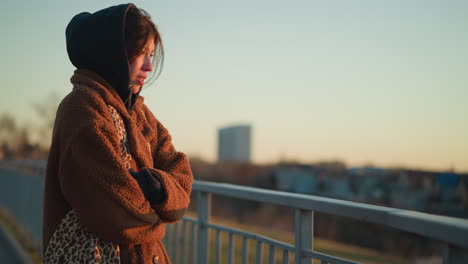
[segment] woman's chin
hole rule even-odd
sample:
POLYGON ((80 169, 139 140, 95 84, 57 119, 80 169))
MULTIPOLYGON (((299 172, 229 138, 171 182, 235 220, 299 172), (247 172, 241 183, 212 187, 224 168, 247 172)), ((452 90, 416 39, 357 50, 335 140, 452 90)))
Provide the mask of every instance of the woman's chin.
POLYGON ((140 91, 141 87, 140 85, 133 85, 131 89, 133 94, 136 94, 140 91))

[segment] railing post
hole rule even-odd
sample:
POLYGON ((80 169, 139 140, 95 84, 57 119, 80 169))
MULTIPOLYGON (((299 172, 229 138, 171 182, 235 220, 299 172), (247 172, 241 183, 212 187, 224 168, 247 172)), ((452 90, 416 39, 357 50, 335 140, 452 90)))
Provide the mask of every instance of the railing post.
POLYGON ((303 253, 303 249, 313 249, 313 212, 300 209, 295 209, 295 264, 310 264, 311 260, 303 253))
POLYGON ((468 249, 466 249, 447 244, 445 244, 443 252, 443 264, 464 264, 468 263, 468 249))
POLYGON ((208 228, 206 224, 209 223, 209 220, 211 212, 211 194, 207 192, 197 192, 197 203, 198 225, 197 262, 199 264, 204 264, 208 263, 208 228))

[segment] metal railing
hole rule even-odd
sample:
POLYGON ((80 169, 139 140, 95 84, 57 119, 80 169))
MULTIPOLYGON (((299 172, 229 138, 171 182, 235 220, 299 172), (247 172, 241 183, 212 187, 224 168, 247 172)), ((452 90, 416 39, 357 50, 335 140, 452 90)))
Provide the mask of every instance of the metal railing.
POLYGON ((174 264, 185 263, 189 260, 193 263, 219 263, 223 252, 228 264, 234 263, 234 248, 233 237, 238 236, 242 238, 241 255, 241 263, 249 263, 248 241, 256 242, 255 263, 264 263, 263 254, 263 247, 267 244, 268 252, 267 263, 275 263, 275 252, 279 249, 282 253, 282 263, 290 263, 290 255, 294 255, 294 264, 300 264, 311 263, 312 259, 320 260, 321 263, 328 263, 347 264, 356 262, 321 253, 313 250, 314 240, 313 222, 315 212, 341 216, 383 225, 396 229, 416 234, 440 241, 444 243, 443 262, 448 264, 461 263, 468 264, 468 220, 429 214, 418 212, 365 204, 314 196, 276 191, 230 184, 196 181, 193 186, 193 190, 196 194, 197 212, 197 219, 185 217, 182 223, 174 224, 168 228, 168 233, 164 241, 174 264), (227 197, 290 207, 294 209, 294 245, 292 245, 257 234, 210 223, 212 194, 227 197), (228 234, 228 245, 222 253, 220 238, 222 234, 228 234), (214 243, 209 243, 209 230, 214 230, 215 234, 214 243), (189 257, 178 253, 180 249, 187 249, 191 249, 189 257), (214 250, 214 260, 209 258, 209 250, 214 250), (180 235, 179 231, 180 225, 182 230, 180 235))
MULTIPOLYGON (((237 263, 252 263, 251 258, 255 257, 255 263, 277 263, 275 257, 280 254, 281 263, 289 263, 293 258, 295 264, 311 263, 312 259, 320 260, 321 263, 357 263, 352 261, 314 251, 314 234, 313 225, 315 213, 323 213, 355 219, 383 225, 399 230, 405 231, 440 241, 444 243, 443 262, 447 264, 468 263, 468 220, 371 205, 308 195, 283 192, 229 184, 200 181, 196 181, 192 188, 196 198, 191 202, 196 203, 197 211, 197 218, 184 217, 183 221, 175 224, 168 225, 167 233, 163 241, 174 264, 187 263, 195 264, 220 263, 222 257, 228 264, 237 263), (212 195, 221 196, 257 202, 284 206, 294 209, 294 246, 262 235, 212 223, 210 220, 212 195), (241 238, 241 249, 236 251, 234 238, 241 238), (255 251, 249 252, 249 241, 256 244, 255 251), (227 244, 223 247, 221 242, 227 235, 227 244), (215 237, 209 237, 209 230, 214 230, 215 237), (264 256, 263 250, 266 246, 269 254, 264 256), (208 250, 214 250, 211 258, 208 250)), ((30 217, 23 215, 24 211, 31 212, 31 205, 37 203, 36 207, 42 204, 42 199, 38 199, 43 191, 43 181, 37 182, 41 177, 31 177, 28 182, 24 173, 17 172, 22 177, 15 177, 5 174, 0 189, 0 202, 14 213, 36 238, 40 233, 34 229, 42 220, 40 211, 34 214, 37 220, 32 223, 30 217), (13 186, 30 186, 26 189, 22 188, 18 189, 28 191, 28 199, 19 199, 24 196, 23 192, 15 192, 13 186), (15 203, 25 203, 19 205, 15 203), (30 210, 21 210, 26 208, 30 210)), ((39 176, 44 176, 45 163, 31 161, 27 162, 12 161, 7 163, 0 162, 0 168, 4 168, 4 172, 12 170, 6 168, 25 169, 39 176)))
POLYGON ((40 250, 40 242, 42 235, 42 218, 43 198, 44 184, 45 162, 26 160, 19 161, 15 160, 3 161, 0 161, 0 208, 4 209, 11 219, 17 222, 21 232, 22 240, 32 242, 29 246, 40 250))

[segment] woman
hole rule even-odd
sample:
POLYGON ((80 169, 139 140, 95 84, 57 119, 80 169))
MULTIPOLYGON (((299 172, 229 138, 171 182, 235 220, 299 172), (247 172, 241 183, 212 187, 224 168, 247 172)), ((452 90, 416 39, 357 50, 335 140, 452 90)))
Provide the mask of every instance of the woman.
POLYGON ((180 220, 188 206, 193 178, 187 157, 174 149, 168 131, 153 115, 139 95, 149 73, 156 71, 162 61, 163 51, 160 35, 150 17, 131 3, 107 8, 92 14, 82 13, 75 16, 68 25, 66 31, 67 52, 72 63, 77 69, 71 79, 74 88, 60 103, 57 113, 48 160, 45 187, 43 230, 44 263, 171 263, 161 242, 165 232, 165 223, 180 220))

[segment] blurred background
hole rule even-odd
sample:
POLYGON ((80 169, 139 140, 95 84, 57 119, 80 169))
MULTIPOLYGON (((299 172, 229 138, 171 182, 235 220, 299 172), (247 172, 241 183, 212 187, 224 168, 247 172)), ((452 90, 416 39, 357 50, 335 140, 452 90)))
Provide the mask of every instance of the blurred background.
MULTIPOLYGON (((438 1, 429 0, 359 1, 332 0, 328 1, 243 1, 149 1, 133 1, 150 14, 162 35, 165 52, 164 67, 161 76, 141 93, 147 105, 172 134, 175 147, 189 155, 196 179, 225 182, 284 191, 308 194, 457 217, 468 218, 468 50, 468 2, 460 0, 438 1)), ((21 1, 6 0, 3 4, 4 15, 0 16, 1 40, 0 45, 2 86, 0 100, 0 157, 3 162, 23 160, 42 162, 46 161, 57 104, 73 88, 69 81, 74 69, 66 54, 65 27, 74 15, 84 11, 93 12, 124 1, 21 1)), ((378 227, 368 235, 362 233, 365 224, 323 215, 316 219, 317 235, 327 241, 349 244, 376 251, 375 258, 389 251, 398 259, 384 258, 363 263, 406 263, 441 254, 436 242, 378 227)), ((280 208, 261 207, 237 201, 220 201, 214 204, 214 216, 250 226, 268 219, 268 226, 289 233, 291 217, 280 208)), ((3 208, 3 222, 15 225, 16 219, 12 209, 3 208)), ((0 206, 13 197, 4 194, 0 206)), ((40 207, 34 217, 41 219, 40 207)))

